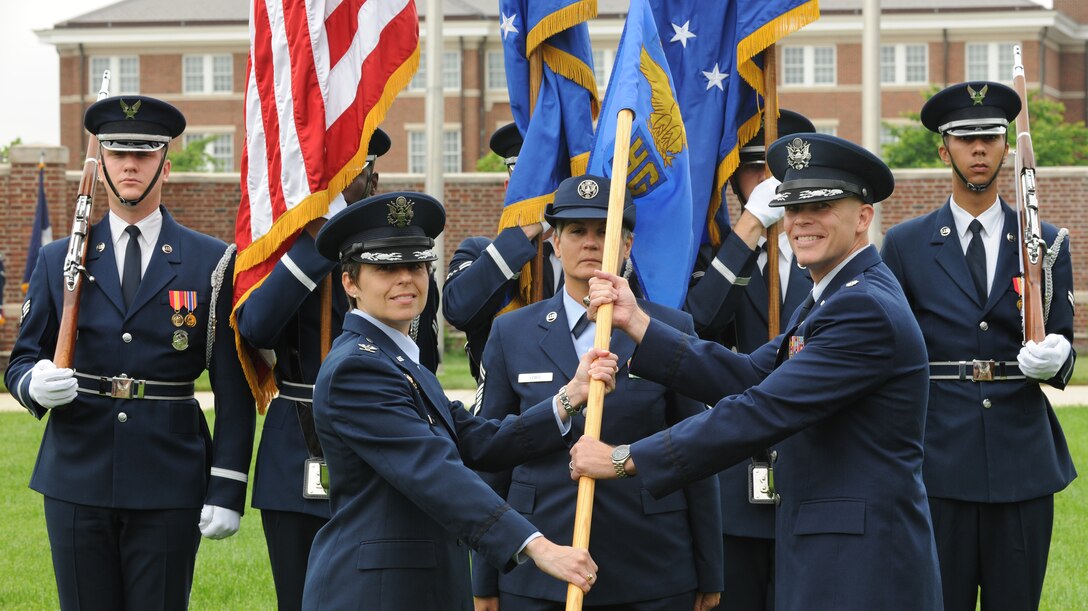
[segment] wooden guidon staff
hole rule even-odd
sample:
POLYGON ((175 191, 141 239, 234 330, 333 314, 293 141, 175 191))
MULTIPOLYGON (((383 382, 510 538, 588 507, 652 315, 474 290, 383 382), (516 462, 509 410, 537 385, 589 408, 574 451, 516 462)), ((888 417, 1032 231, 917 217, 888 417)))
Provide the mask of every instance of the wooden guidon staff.
POLYGON ((1042 235, 1038 201, 1036 190, 1035 163, 1030 130, 1026 81, 1020 46, 1014 46, 1013 87, 1021 100, 1021 110, 1015 121, 1016 132, 1015 177, 1016 198, 1020 232, 1022 281, 1021 310, 1025 343, 1029 340, 1039 342, 1045 338, 1043 302, 1042 296, 1043 258, 1046 252, 1046 245, 1042 235))
MULTIPOLYGON (((62 314, 53 361, 58 368, 70 368, 73 361, 83 280, 84 275, 91 283, 95 279, 87 273, 85 266, 90 226, 90 220, 98 170, 99 143, 95 134, 91 134, 88 143, 83 170, 78 189, 72 231, 63 271, 64 283, 62 314)), ((110 71, 106 70, 103 74, 101 86, 97 99, 101 100, 109 96, 110 71)))
MULTIPOLYGON (((780 333, 781 288, 779 273, 779 235, 782 225, 780 220, 766 229, 767 260, 764 276, 766 280, 768 295, 768 339, 775 339, 780 333)), ((773 44, 763 51, 764 63, 764 94, 763 126, 765 151, 778 137, 778 104, 776 88, 777 71, 776 46, 773 44)), ((765 178, 769 178, 771 173, 769 165, 765 165, 765 178)))
MULTIPOLYGON (((617 274, 621 239, 622 215, 624 206, 631 131, 634 114, 630 109, 623 109, 618 113, 608 206, 602 268, 606 272, 617 274)), ((580 549, 588 549, 595 488, 595 479, 582 475, 579 479, 572 547, 580 549)), ((585 418, 584 435, 594 439, 600 439, 605 383, 595 379, 590 382, 585 418)), ((605 304, 598 308, 596 319, 595 348, 607 349, 611 340, 613 304, 605 304)), ((584 594, 580 588, 573 584, 568 584, 566 611, 576 611, 581 609, 584 594)))

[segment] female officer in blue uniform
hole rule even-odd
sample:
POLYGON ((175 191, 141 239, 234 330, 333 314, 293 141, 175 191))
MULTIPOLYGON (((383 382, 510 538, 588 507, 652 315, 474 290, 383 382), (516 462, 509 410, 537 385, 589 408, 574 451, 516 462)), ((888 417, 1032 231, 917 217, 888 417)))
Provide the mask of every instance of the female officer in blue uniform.
MULTIPOLYGON (((637 480, 602 483, 596 487, 590 553, 609 568, 585 600, 585 609, 624 609, 628 611, 710 609, 717 604, 723 577, 720 500, 716 478, 707 477, 659 500, 651 499, 637 480)), ((610 180, 588 175, 563 180, 544 216, 556 228, 555 243, 565 277, 564 288, 551 298, 496 318, 484 355, 484 379, 480 416, 500 418, 553 405, 583 405, 563 383, 577 367, 577 355, 593 346, 594 326, 585 320, 587 281, 602 265, 605 222, 610 180)), ((558 541, 571 540, 577 487, 568 479, 568 452, 560 449, 504 473, 485 476, 516 510, 534 521, 545 535, 558 541)), ((606 401, 600 438, 615 444, 633 441, 704 410, 706 406, 655 383, 628 375, 626 366, 619 371, 616 391, 606 401)), ((562 609, 567 590, 562 584, 522 567, 504 575, 484 569, 474 572, 474 589, 481 602, 504 611, 539 611, 562 609)), ((691 316, 673 309, 642 301, 643 305, 682 332, 694 334, 691 316)), ((629 195, 623 217, 625 257, 631 250, 636 209, 629 195)), ((627 336, 617 332, 610 348, 625 362, 636 347, 627 336)), ((585 421, 579 416, 573 426, 579 436, 585 421)))
POLYGON ((254 429, 254 402, 244 379, 229 324, 233 252, 221 241, 179 225, 160 203, 163 185, 169 176, 168 146, 185 128, 184 116, 170 104, 145 96, 122 96, 100 100, 86 110, 85 125, 101 144, 100 182, 105 183, 110 213, 89 231, 86 264, 89 277, 83 286, 73 367, 57 368, 53 362, 64 291, 62 272, 69 239, 43 245, 28 288, 20 330, 5 377, 9 391, 38 419, 50 414, 30 485, 45 496, 45 515, 61 607, 65 609, 186 609, 200 534, 215 539, 236 532, 244 505, 254 429), (215 395, 215 433, 213 437, 193 393, 193 381, 207 368, 215 395))
MULTIPOLYGON (((433 240, 443 229, 444 213, 440 203, 425 194, 402 192, 369 198, 335 215, 316 236, 319 253, 342 264, 342 285, 354 307, 317 376, 314 397, 315 423, 328 466, 332 517, 316 536, 309 560, 303 603, 305 609, 428 610, 471 610, 468 553, 473 548, 493 566, 507 571, 529 556, 543 572, 588 590, 596 579, 596 566, 586 551, 552 544, 464 465, 493 470, 565 447, 569 415, 547 407, 501 422, 475 418, 458 402, 449 402, 435 376, 418 363, 419 348, 407 337, 412 319, 421 312, 427 297, 429 263, 437 258, 433 240)), ((609 352, 593 350, 584 357, 570 386, 578 401, 586 399, 591 376, 612 387, 617 360, 609 352)))

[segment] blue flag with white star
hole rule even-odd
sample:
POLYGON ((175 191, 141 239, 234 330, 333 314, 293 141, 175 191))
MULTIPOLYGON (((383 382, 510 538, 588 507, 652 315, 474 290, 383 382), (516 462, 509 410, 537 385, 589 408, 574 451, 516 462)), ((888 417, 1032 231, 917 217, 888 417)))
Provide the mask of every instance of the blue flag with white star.
POLYGON ((720 243, 718 223, 728 226, 730 216, 723 204, 726 185, 739 164, 739 150, 758 132, 761 125, 760 97, 763 93, 761 50, 818 17, 817 0, 718 0, 716 10, 708 10, 706 0, 650 0, 672 73, 682 114, 687 124, 699 127, 689 131, 693 210, 693 233, 704 242, 720 243))
MULTIPOLYGON (((554 192, 560 182, 569 176, 584 173, 592 142, 593 121, 599 109, 597 86, 593 72, 592 52, 586 20, 596 16, 596 0, 500 0, 500 32, 503 42, 506 77, 512 115, 524 141, 507 188, 499 229, 542 222, 544 207, 552 201, 554 192), (535 53, 541 69, 536 82, 530 66, 535 53)), ((520 283, 521 303, 527 303, 532 279, 527 265, 522 271, 520 283)))
POLYGON ((39 162, 38 195, 33 224, 31 229, 27 254, 22 285, 23 294, 27 292, 31 276, 36 266, 39 252, 42 246, 52 241, 52 234, 47 202, 44 187, 44 172, 45 166, 44 162, 39 162))
POLYGON ((654 18, 647 0, 632 0, 618 48, 597 128, 596 138, 587 173, 610 177, 614 152, 617 113, 626 108, 634 112, 630 145, 627 185, 634 199, 637 212, 632 258, 639 283, 648 300, 674 307, 680 306, 686 292, 688 275, 698 246, 692 234, 692 192, 689 171, 689 144, 676 92, 654 18))

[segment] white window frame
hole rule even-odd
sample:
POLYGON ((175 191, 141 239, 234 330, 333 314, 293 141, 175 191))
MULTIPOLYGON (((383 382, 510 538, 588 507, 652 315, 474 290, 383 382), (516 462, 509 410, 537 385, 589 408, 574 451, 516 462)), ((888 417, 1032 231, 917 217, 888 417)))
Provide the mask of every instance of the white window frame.
MULTIPOLYGON (((443 174, 458 173, 463 172, 462 161, 463 152, 462 141, 462 128, 458 125, 453 126, 447 125, 443 130, 442 146, 443 150, 443 174)), ((426 134, 424 128, 411 128, 407 130, 407 173, 420 174, 425 173, 427 160, 426 143, 426 134)))
POLYGON ((783 86, 811 87, 835 86, 837 82, 837 48, 833 45, 807 45, 803 46, 784 46, 782 56, 782 79, 783 86), (816 60, 817 50, 831 52, 831 66, 816 66, 816 60), (831 80, 817 82, 817 68, 824 69, 830 68, 831 73, 831 80), (796 71, 799 67, 801 72, 801 80, 791 79, 789 75, 791 71, 796 71), (797 54, 800 49, 800 67, 795 63, 790 63, 797 54))
MULTIPOLYGON (((462 81, 462 56, 459 50, 444 50, 442 62, 443 79, 443 91, 460 91, 462 81)), ((426 73, 425 66, 426 59, 425 52, 421 54, 419 68, 407 87, 407 91, 426 91, 426 73)))
POLYGON ((234 140, 233 133, 229 131, 220 131, 211 130, 205 131, 185 132, 182 136, 182 146, 186 147, 192 142, 199 139, 210 137, 215 138, 208 142, 204 151, 212 158, 212 166, 203 170, 207 172, 231 172, 234 168, 234 140), (226 145, 226 151, 217 151, 217 147, 226 145))
POLYGON ((601 94, 606 91, 615 59, 615 50, 609 48, 593 49, 594 76, 601 94))
POLYGON ((964 73, 966 81, 977 81, 986 80, 1007 83, 1012 81, 1012 48, 1021 43, 1017 42, 970 42, 965 44, 964 53, 964 73), (986 58, 986 75, 972 74, 971 58, 971 49, 985 48, 986 58), (1009 55, 1007 65, 1002 69, 1001 50, 1006 48, 1009 55))
POLYGON ((814 120, 813 125, 816 133, 818 133, 833 136, 837 136, 837 129, 839 124, 837 120, 814 120))
POLYGON ((140 93, 140 59, 138 55, 117 55, 115 56, 91 56, 88 60, 89 77, 88 81, 89 93, 96 95, 101 87, 103 69, 109 69, 111 74, 110 95, 134 95, 140 93), (135 68, 134 75, 130 73, 126 74, 122 73, 122 64, 135 68))
POLYGON ((494 91, 505 91, 507 88, 504 51, 500 48, 486 51, 485 58, 485 88, 494 91))
POLYGON ((189 95, 233 93, 233 56, 229 54, 204 54, 196 55, 190 54, 182 56, 182 92, 189 95), (227 74, 217 74, 215 70, 216 59, 221 60, 226 58, 227 74), (201 66, 199 75, 190 75, 190 60, 199 59, 201 66), (229 85, 225 88, 216 88, 216 76, 225 76, 229 85), (199 76, 201 83, 199 88, 190 88, 189 76, 199 76))
POLYGON ((901 44, 889 44, 881 45, 881 85, 923 85, 928 83, 928 43, 903 43, 901 44), (923 73, 920 79, 912 79, 909 75, 911 65, 908 61, 908 56, 911 51, 916 51, 922 49, 921 66, 923 73), (889 50, 892 56, 892 61, 890 67, 885 60, 889 50), (885 73, 889 67, 892 73, 892 78, 888 79, 885 73))

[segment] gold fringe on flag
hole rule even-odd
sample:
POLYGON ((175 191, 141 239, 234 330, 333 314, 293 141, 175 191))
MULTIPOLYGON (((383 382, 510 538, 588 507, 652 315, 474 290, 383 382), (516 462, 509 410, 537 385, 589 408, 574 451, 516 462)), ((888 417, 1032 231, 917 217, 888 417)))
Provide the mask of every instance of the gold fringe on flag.
MULTIPOLYGON (((330 180, 327 189, 313 193, 278 218, 266 234, 262 236, 237 255, 234 276, 235 282, 240 273, 253 267, 268 259, 290 238, 295 235, 311 221, 327 213, 331 201, 358 176, 368 153, 370 138, 381 123, 399 92, 406 87, 418 69, 420 56, 419 41, 411 54, 387 79, 381 96, 364 119, 364 123, 357 152, 330 180)), ((244 373, 256 400, 258 413, 263 414, 278 391, 273 375, 269 375, 266 380, 260 380, 256 365, 252 360, 249 347, 238 331, 237 324, 237 310, 255 289, 263 283, 266 275, 256 282, 240 297, 231 313, 230 324, 235 331, 236 346, 244 373)))
POLYGON ((747 37, 737 43, 737 60, 738 70, 745 81, 761 95, 765 94, 762 70, 751 60, 764 50, 786 36, 817 20, 820 15, 818 0, 809 0, 772 20, 747 37))
POLYGON ((715 176, 715 186, 712 191, 707 213, 706 226, 712 246, 716 249, 721 245, 722 238, 718 227, 714 219, 722 204, 722 193, 729 179, 739 166, 739 151, 745 145, 758 133, 761 126, 762 112, 758 112, 742 124, 738 131, 737 144, 725 157, 719 164, 715 176))
POLYGON ((564 77, 586 89, 591 99, 591 115, 593 120, 597 120, 600 109, 600 103, 597 83, 592 69, 577 57, 549 44, 541 44, 540 49, 543 61, 557 74, 564 77))
POLYGON ((597 17, 597 0, 579 0, 550 14, 538 22, 529 32, 526 38, 526 57, 531 56, 538 46, 553 35, 564 30, 597 17))

